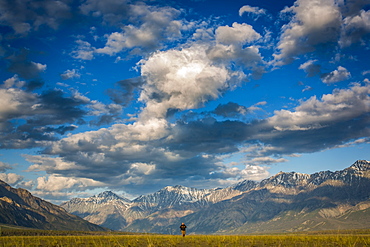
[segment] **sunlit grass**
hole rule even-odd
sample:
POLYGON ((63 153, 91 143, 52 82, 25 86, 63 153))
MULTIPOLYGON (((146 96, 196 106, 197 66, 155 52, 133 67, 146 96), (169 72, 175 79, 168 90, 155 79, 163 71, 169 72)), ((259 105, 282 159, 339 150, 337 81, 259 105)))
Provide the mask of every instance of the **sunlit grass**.
POLYGON ((220 246, 218 247, 237 246, 344 246, 370 246, 370 235, 366 234, 322 234, 314 235, 302 234, 296 235, 291 234, 287 235, 233 235, 229 236, 219 235, 191 235, 184 238, 179 235, 175 236, 171 235, 106 235, 96 236, 98 235, 84 236, 4 236, 0 237, 0 245, 5 247, 10 246, 65 246, 92 246, 96 247, 107 246, 128 246, 133 247, 148 246, 155 247, 184 246, 188 247, 197 246, 201 247, 208 246, 220 246))

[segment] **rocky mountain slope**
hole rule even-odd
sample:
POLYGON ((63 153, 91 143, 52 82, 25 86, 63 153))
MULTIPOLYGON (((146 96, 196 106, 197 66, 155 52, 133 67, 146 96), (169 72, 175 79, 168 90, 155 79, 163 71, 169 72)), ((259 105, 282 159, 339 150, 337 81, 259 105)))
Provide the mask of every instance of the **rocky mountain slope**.
MULTIPOLYGON (((149 195, 142 196, 132 201, 116 196, 114 200, 99 200, 105 202, 93 205, 90 203, 95 197, 84 199, 74 199, 62 205, 67 211, 79 215, 92 222, 118 230, 145 232, 176 233, 181 222, 186 222, 189 232, 208 234, 213 233, 237 233, 294 231, 357 228, 370 228, 370 173, 370 161, 359 160, 348 168, 340 171, 325 171, 312 174, 304 174, 292 172, 288 173, 282 172, 260 182, 244 181, 234 186, 222 189, 202 190, 180 186, 166 187, 159 191, 149 195)), ((104 192, 111 195, 111 192, 104 192)))
POLYGON ((0 223, 49 230, 70 230, 93 231, 103 231, 108 230, 91 223, 76 216, 66 212, 66 210, 61 207, 57 206, 32 195, 31 193, 24 189, 17 189, 13 188, 4 182, 0 180, 0 223))
POLYGON ((117 195, 109 191, 105 191, 95 196, 88 198, 75 198, 68 202, 61 204, 61 207, 65 208, 67 211, 84 219, 94 223, 110 229, 114 229, 118 230, 123 226, 127 225, 128 216, 126 212, 129 208, 131 204, 131 201, 125 198, 120 197, 117 195))
MULTIPOLYGON (((133 224, 137 219, 154 218, 158 221, 155 225, 167 225, 178 218, 194 212, 216 202, 230 198, 241 193, 239 190, 229 188, 225 189, 210 189, 212 190, 191 188, 179 186, 168 186, 152 194, 141 196, 132 201, 121 197, 109 191, 104 192, 89 198, 75 198, 60 205, 71 213, 81 217, 89 221, 114 230, 124 230, 128 226, 133 224)), ((140 231, 140 229, 135 229, 135 231, 140 231)), ((147 229, 142 230, 147 232, 147 229)))

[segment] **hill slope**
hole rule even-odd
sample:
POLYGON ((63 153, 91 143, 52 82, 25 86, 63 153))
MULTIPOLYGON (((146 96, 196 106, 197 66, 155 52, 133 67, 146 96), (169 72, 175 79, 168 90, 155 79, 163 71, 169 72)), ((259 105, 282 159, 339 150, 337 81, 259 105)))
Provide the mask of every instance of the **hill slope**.
POLYGON ((26 190, 21 188, 17 189, 13 188, 4 182, 0 180, 0 223, 33 228, 49 230, 69 230, 92 231, 104 231, 107 230, 97 225, 93 224, 67 212, 63 208, 43 200, 37 197, 32 196, 32 194, 26 190))

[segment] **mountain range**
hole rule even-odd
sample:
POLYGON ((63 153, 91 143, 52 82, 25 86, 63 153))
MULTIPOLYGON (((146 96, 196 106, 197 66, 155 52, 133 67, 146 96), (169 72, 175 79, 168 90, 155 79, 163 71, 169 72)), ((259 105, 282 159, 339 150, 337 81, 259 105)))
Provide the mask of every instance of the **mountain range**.
POLYGON ((0 180, 0 223, 4 224, 48 230, 68 230, 91 231, 106 231, 106 229, 67 212, 62 207, 58 206, 34 196, 28 191, 22 188, 16 189, 4 182, 0 180))
POLYGON ((312 174, 305 174, 293 172, 281 172, 271 177, 258 182, 246 180, 231 187, 212 189, 199 189, 180 186, 168 186, 152 194, 143 195, 131 201, 108 191, 89 198, 75 198, 60 205, 67 211, 93 223, 115 230, 137 232, 147 232, 172 234, 177 232, 181 222, 186 222, 189 233, 206 234, 238 234, 264 232, 288 232, 318 230, 360 228, 370 228, 370 161, 358 160, 352 166, 340 171, 324 171, 312 174))

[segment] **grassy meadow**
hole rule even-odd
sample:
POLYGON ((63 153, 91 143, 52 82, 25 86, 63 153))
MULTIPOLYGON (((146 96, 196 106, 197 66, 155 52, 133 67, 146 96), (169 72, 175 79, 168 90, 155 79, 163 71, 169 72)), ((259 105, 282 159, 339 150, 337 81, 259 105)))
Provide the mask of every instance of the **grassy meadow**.
POLYGON ((234 246, 334 246, 350 246, 354 247, 359 246, 370 246, 370 230, 357 230, 350 231, 302 233, 273 235, 191 235, 184 237, 177 235, 161 235, 145 234, 137 235, 114 232, 72 232, 66 231, 10 230, 8 231, 3 229, 0 238, 0 246, 6 247, 11 246, 37 247, 42 246, 61 246, 65 247, 80 246, 90 246, 97 247, 116 246, 139 247, 143 246, 160 247, 184 246, 189 247, 195 246, 204 247, 208 246, 210 247, 217 246, 221 247, 234 246))

